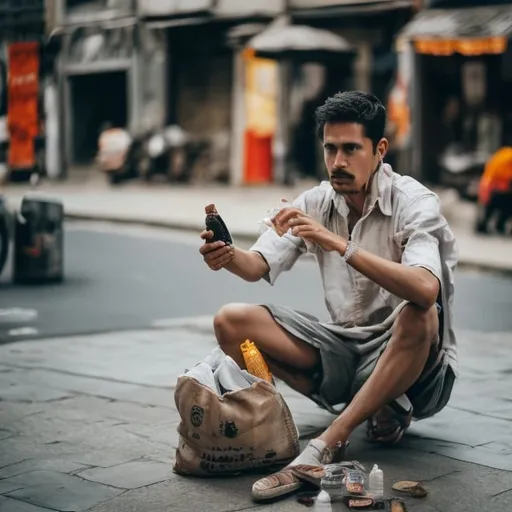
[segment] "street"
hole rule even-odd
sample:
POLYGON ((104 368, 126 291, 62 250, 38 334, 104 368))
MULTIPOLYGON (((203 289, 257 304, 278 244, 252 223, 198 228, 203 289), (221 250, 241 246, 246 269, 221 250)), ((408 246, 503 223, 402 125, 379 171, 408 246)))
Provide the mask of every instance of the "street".
MULTIPOLYGON (((266 282, 246 283, 226 272, 215 273, 208 270, 197 251, 200 241, 194 234, 167 231, 154 228, 123 227, 104 223, 68 223, 65 239, 65 282, 59 285, 39 286, 19 286, 11 284, 11 271, 9 267, 4 271, 0 286, 0 310, 8 313, 0 316, 0 343, 27 339, 151 327, 168 319, 212 315, 224 304, 230 302, 276 302, 309 312, 323 319, 326 315, 319 276, 315 263, 311 260, 300 261, 292 271, 282 275, 274 287, 270 287, 266 282), (37 317, 21 318, 12 309, 37 312, 37 317)), ((456 279, 456 295, 455 322, 456 328, 486 332, 512 332, 512 278, 459 269, 456 279)))
MULTIPOLYGON (((411 512, 512 512, 512 135, 512 0, 458 2, 453 0, 410 1, 370 0, 230 1, 0 0, 0 436, 0 512, 292 512, 304 510, 303 490, 316 499, 318 489, 301 481, 299 491, 282 499, 256 502, 252 484, 270 469, 285 440, 273 420, 282 419, 297 454, 318 437, 329 442, 319 464, 331 463, 334 444, 348 440, 345 461, 359 461, 369 473, 376 464, 383 472, 383 494, 364 477, 364 492, 385 498, 371 509, 411 512), (372 324, 355 331, 346 356, 331 365, 339 346, 328 346, 320 359, 287 346, 290 367, 307 369, 312 381, 291 368, 287 386, 271 363, 272 379, 281 409, 264 417, 270 396, 256 396, 257 383, 238 392, 237 357, 222 359, 215 332, 228 343, 244 342, 244 322, 214 322, 216 312, 229 303, 278 304, 330 321, 321 280, 328 275, 329 309, 358 329, 364 316, 372 324), (357 269, 347 273, 337 252, 320 269, 311 254, 304 256, 274 284, 246 282, 225 270, 210 271, 199 252, 208 206, 214 204, 238 247, 248 250, 272 212, 285 201, 304 211, 292 222, 298 236, 328 248, 343 247, 344 260, 357 269), (377 349, 384 338, 378 325, 390 303, 387 291, 359 280, 363 273, 416 304, 433 304, 437 289, 435 279, 421 271, 402 272, 371 254, 401 255, 405 264, 427 266, 448 286, 444 264, 452 262, 452 232, 457 244, 453 321, 439 325, 457 340, 455 362, 451 338, 420 368, 436 329, 434 311, 405 309, 383 358, 377 361, 377 349), (357 398, 348 398, 340 421, 324 436, 337 417, 318 405, 309 389, 334 395, 352 375, 372 379, 357 398), (414 403, 410 418, 380 416, 402 392, 414 403), (371 443, 372 419, 401 437, 395 444, 371 443), (219 477, 212 469, 232 462, 257 464, 257 470, 219 477), (13 280, 51 274, 59 278, 63 260, 63 282, 48 284, 16 284, 13 280), (208 474, 201 479, 178 470, 184 459, 195 459, 208 474), (397 491, 398 482, 419 483, 426 491, 423 497, 397 491), (196 389, 185 388, 192 369, 205 371, 196 389), (322 229, 344 234, 347 244, 334 238, 322 229), (435 403, 444 407, 425 419, 435 403), (404 254, 401 243, 415 239, 404 254), (13 244, 20 251, 14 265, 13 244), (380 370, 370 376, 374 361, 380 370)), ((307 507, 329 512, 354 509, 333 495, 332 505, 308 500, 307 507)), ((315 460, 293 454, 289 464, 308 465, 315 460)), ((304 334, 319 348, 318 333, 304 334)), ((289 492, 289 477, 276 479, 289 492)), ((248 372, 258 373, 244 357, 248 372)))
MULTIPOLYGON (((315 263, 305 258, 272 288, 267 283, 247 284, 225 272, 212 273, 204 265, 196 249, 201 242, 195 234, 149 228, 74 222, 67 225, 65 244, 66 280, 62 285, 34 287, 13 286, 7 269, 0 288, 1 345, 0 352, 0 512, 80 511, 103 512, 141 511, 162 512, 190 510, 190 496, 194 496, 194 510, 224 512, 248 509, 285 512, 302 509, 293 498, 271 505, 254 506, 249 493, 255 474, 235 479, 188 479, 172 474, 179 419, 173 400, 173 388, 180 374, 210 352, 215 345, 210 317, 224 303, 234 301, 276 301, 326 317, 315 263)), ((512 348, 512 280, 502 276, 460 269, 457 275, 456 324, 460 355, 460 376, 447 407, 433 418, 414 423, 398 448, 375 447, 364 442, 364 425, 351 438, 350 456, 369 467, 376 462, 384 469, 386 494, 390 494, 393 481, 414 479, 424 483, 430 495, 425 501, 408 500, 409 509, 418 512, 509 512, 512 498, 511 372, 512 348)), ((326 427, 333 417, 279 382, 298 427, 302 443, 326 427)))

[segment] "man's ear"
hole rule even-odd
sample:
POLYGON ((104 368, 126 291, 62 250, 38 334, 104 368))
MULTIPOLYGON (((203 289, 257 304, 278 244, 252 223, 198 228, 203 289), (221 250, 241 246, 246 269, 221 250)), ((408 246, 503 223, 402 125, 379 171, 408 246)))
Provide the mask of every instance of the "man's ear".
POLYGON ((389 143, 387 139, 386 138, 382 138, 379 142, 377 146, 377 152, 379 155, 379 160, 383 160, 385 156, 387 153, 389 147, 389 143))

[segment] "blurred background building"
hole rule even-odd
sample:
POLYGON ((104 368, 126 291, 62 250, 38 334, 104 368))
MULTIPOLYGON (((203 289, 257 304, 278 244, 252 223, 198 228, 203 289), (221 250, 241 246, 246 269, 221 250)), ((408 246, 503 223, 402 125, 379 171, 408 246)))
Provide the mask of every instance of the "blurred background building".
MULTIPOLYGON (((236 185, 270 183, 291 183, 303 177, 317 179, 323 176, 322 152, 315 135, 313 111, 325 97, 343 89, 355 88, 373 92, 388 104, 390 116, 388 135, 392 143, 389 159, 398 171, 431 183, 448 183, 458 178, 457 169, 474 166, 480 172, 489 155, 508 141, 511 133, 512 105, 508 94, 512 77, 512 51, 508 43, 512 25, 512 6, 509 1, 336 0, 46 0, 46 13, 35 0, 11 0, 11 12, 15 5, 39 5, 37 18, 29 22, 29 10, 18 9, 18 18, 32 28, 27 39, 44 45, 39 64, 39 115, 45 150, 34 160, 50 178, 63 178, 79 165, 93 171, 99 135, 106 122, 139 136, 174 124, 205 143, 203 157, 195 159, 192 174, 198 182, 221 181, 236 185)), ((6 98, 9 49, 17 41, 12 18, 5 17, 2 33, 2 91, 0 113, 6 127, 11 100, 6 98)), ((12 142, 14 131, 4 128, 12 142)))
POLYGON ((20 170, 36 166, 42 166, 45 150, 45 131, 43 97, 41 93, 45 88, 41 86, 40 79, 43 74, 44 62, 43 58, 45 17, 44 0, 1 0, 0 5, 0 181, 9 169, 20 170))
MULTIPOLYGON (((510 92, 512 85, 512 48, 509 43, 512 30, 512 5, 510 0, 431 0, 424 3, 423 8, 397 35, 397 49, 400 64, 398 70, 397 87, 407 91, 409 111, 407 121, 402 121, 402 136, 399 144, 406 159, 400 169, 430 182, 459 187, 467 174, 479 175, 490 156, 501 146, 511 144, 512 117, 510 92)), ((475 190, 467 190, 471 195, 475 190)), ((473 188, 477 182, 472 180, 473 188)))

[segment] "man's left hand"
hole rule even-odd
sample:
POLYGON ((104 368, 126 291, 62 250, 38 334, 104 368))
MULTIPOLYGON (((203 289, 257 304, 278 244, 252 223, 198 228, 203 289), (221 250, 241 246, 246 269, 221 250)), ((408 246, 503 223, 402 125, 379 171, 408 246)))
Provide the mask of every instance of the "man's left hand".
POLYGON ((343 239, 328 229, 301 210, 296 208, 284 208, 273 220, 274 224, 279 234, 284 234, 291 228, 293 235, 315 243, 326 251, 336 251, 342 249, 345 243, 343 239))

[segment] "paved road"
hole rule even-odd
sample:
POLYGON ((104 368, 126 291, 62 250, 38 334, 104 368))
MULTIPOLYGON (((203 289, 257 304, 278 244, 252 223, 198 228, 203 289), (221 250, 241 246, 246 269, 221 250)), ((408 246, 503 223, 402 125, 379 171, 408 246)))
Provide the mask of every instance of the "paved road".
MULTIPOLYGON (((31 287, 13 285, 10 281, 10 267, 5 271, 0 282, 0 313, 10 308, 19 308, 37 311, 38 318, 33 322, 19 321, 11 317, 11 322, 0 321, 0 342, 4 342, 41 337, 147 327, 162 319, 212 314, 223 304, 234 301, 251 302, 273 301, 308 311, 320 317, 326 317, 317 267, 311 260, 300 261, 294 270, 282 276, 273 288, 264 282, 249 284, 225 272, 213 273, 205 267, 196 250, 200 242, 196 236, 154 229, 113 226, 102 224, 71 224, 67 227, 65 242, 66 282, 60 285, 31 287)), ((484 332, 497 331, 512 331, 512 279, 498 276, 460 270, 457 276, 456 327, 484 332)))
MULTIPOLYGON (((229 512, 244 510, 289 512, 302 509, 293 499, 256 508, 249 498, 254 475, 234 479, 185 479, 172 474, 171 468, 177 443, 176 429, 179 419, 172 400, 172 387, 178 375, 214 347, 211 332, 183 327, 106 333, 0 345, 0 512, 36 512, 69 510, 99 512, 208 510, 214 512, 229 512)), ((463 272, 458 275, 457 328, 460 344, 460 377, 448 406, 436 417, 413 424, 399 448, 377 448, 364 442, 364 426, 353 435, 350 453, 369 467, 375 462, 384 469, 387 493, 392 482, 409 478, 424 482, 430 494, 426 500, 408 500, 409 509, 418 512, 509 512, 512 508, 512 372, 510 281, 492 276, 463 272)), ((0 288, 0 309, 15 306, 38 309, 37 335, 145 326, 163 318, 210 314, 224 302, 235 300, 275 300, 323 314, 323 306, 315 266, 305 260, 273 289, 265 284, 247 285, 223 273, 208 273, 197 256, 197 238, 146 230, 73 227, 66 236, 67 282, 61 286, 42 288, 17 288, 5 282, 0 288)), ((282 389, 304 439, 326 426, 333 418, 283 385, 282 389)), ((4 340, 23 339, 9 335, 4 325, 4 340)), ((344 510, 335 504, 333 511, 344 510)))

